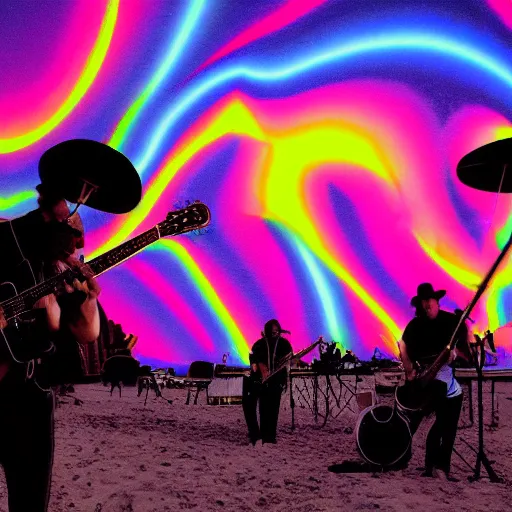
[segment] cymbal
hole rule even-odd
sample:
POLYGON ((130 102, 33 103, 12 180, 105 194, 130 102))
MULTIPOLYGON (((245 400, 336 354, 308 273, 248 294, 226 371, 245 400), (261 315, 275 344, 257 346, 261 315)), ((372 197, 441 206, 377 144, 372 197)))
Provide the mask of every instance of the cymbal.
POLYGON ((512 193, 512 137, 487 144, 476 149, 464 156, 457 165, 457 176, 461 182, 471 187, 479 190, 493 192, 512 193))
POLYGON ((47 150, 39 160, 39 175, 42 183, 49 186, 69 202, 78 203, 84 195, 84 185, 92 191, 83 204, 94 209, 110 213, 118 214, 127 213, 134 209, 140 201, 142 193, 142 187, 140 178, 136 170, 128 158, 118 151, 100 142, 86 139, 72 139, 60 143, 47 150))

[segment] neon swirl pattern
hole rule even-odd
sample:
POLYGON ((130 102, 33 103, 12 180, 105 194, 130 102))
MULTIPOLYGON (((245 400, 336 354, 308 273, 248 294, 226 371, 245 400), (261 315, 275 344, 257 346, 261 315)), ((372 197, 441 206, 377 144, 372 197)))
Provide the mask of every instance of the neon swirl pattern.
MULTIPOLYGON (((339 0, 300 0, 247 2, 192 0, 185 2, 118 0, 77 0, 36 6, 20 1, 1 14, 0 25, 6 38, 0 56, 5 78, 0 97, 0 217, 11 218, 36 207, 37 161, 43 151, 62 140, 81 137, 103 141, 124 152, 134 163, 143 181, 144 195, 138 207, 128 215, 114 216, 82 208, 89 259, 163 220, 167 212, 198 198, 212 210, 212 226, 205 231, 162 240, 100 278, 102 303, 109 317, 139 337, 134 354, 146 364, 184 366, 197 359, 219 362, 226 351, 232 364, 247 363, 249 346, 259 337, 264 321, 275 317, 291 332, 291 342, 298 351, 321 335, 368 359, 376 346, 388 354, 396 354, 396 342, 412 313, 409 302, 420 282, 429 281, 448 292, 443 304, 448 309, 465 308, 512 231, 511 199, 466 188, 456 179, 456 162, 469 151, 494 140, 512 137, 511 109, 512 65, 509 49, 512 8, 507 0, 462 0, 450 6, 432 0, 414 8, 394 0, 371 0, 361 5, 339 0)), ((503 265, 472 315, 475 332, 495 329, 512 321, 512 274, 509 262, 503 265)), ((500 339, 502 353, 512 352, 512 338, 500 339)))

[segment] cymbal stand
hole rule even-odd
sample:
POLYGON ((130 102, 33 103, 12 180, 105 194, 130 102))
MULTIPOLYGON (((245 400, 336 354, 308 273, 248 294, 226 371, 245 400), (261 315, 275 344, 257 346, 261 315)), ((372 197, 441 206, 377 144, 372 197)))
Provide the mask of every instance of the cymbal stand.
MULTIPOLYGON (((481 475, 481 466, 483 465, 488 475, 491 482, 496 483, 504 482, 496 473, 492 467, 485 453, 484 446, 484 431, 483 408, 483 366, 485 362, 485 354, 483 343, 478 346, 474 355, 474 363, 477 374, 478 396, 478 447, 476 464, 474 470, 474 474, 469 480, 474 481, 480 479, 481 475), (479 349, 481 353, 480 359, 477 357, 479 349)), ((512 245, 512 234, 500 254, 479 287, 474 297, 460 317, 459 322, 450 342, 450 346, 454 347, 454 342, 458 334, 460 328, 468 317, 487 287, 497 269, 502 261, 505 257, 512 245)))

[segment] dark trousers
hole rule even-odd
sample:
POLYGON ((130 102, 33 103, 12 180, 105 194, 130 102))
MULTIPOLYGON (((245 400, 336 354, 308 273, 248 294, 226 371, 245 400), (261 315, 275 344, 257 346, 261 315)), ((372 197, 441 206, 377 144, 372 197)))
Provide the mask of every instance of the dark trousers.
POLYGON ((11 379, 9 375, 0 384, 0 463, 4 469, 7 486, 9 512, 46 512, 49 500, 54 448, 54 398, 52 393, 42 391, 31 381, 26 382, 22 379, 11 379))
MULTIPOLYGON (((446 398, 446 386, 443 382, 444 386, 439 385, 439 391, 433 395, 429 411, 435 413, 435 421, 428 433, 426 442, 425 465, 427 471, 436 467, 443 470, 449 472, 451 467, 451 460, 463 399, 463 394, 453 398, 446 398)), ((410 427, 412 436, 416 432, 422 420, 425 416, 425 413, 419 413, 410 419, 410 427)))
POLYGON ((435 407, 435 411, 436 419, 427 436, 426 447, 425 465, 427 469, 437 467, 449 473, 451 466, 451 459, 457 431, 457 427, 462 406, 463 394, 453 398, 446 398, 438 402, 435 407))
POLYGON ((259 438, 264 443, 276 443, 277 426, 281 399, 282 387, 279 383, 273 384, 270 383, 263 385, 248 377, 244 377, 243 386, 243 410, 251 441, 254 445, 259 438), (260 421, 258 426, 257 410, 259 400, 259 405, 260 421))

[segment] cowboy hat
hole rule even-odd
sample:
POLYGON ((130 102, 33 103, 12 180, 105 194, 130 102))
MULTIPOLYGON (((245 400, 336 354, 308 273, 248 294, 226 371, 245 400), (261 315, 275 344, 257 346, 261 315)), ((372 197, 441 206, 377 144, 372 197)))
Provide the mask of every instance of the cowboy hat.
POLYGON ((134 166, 126 156, 107 145, 97 141, 85 139, 70 139, 62 142, 46 150, 39 160, 39 174, 42 184, 48 189, 52 190, 54 195, 61 197, 72 203, 79 203, 85 191, 89 190, 90 196, 86 195, 84 202, 90 208, 114 214, 122 214, 130 212, 137 206, 141 199, 142 189, 141 180, 134 166))
POLYGON ((416 307, 419 305, 419 301, 423 300, 427 300, 433 298, 438 300, 446 295, 446 290, 439 290, 435 291, 431 283, 423 283, 418 286, 417 291, 417 295, 411 299, 411 306, 416 307))

